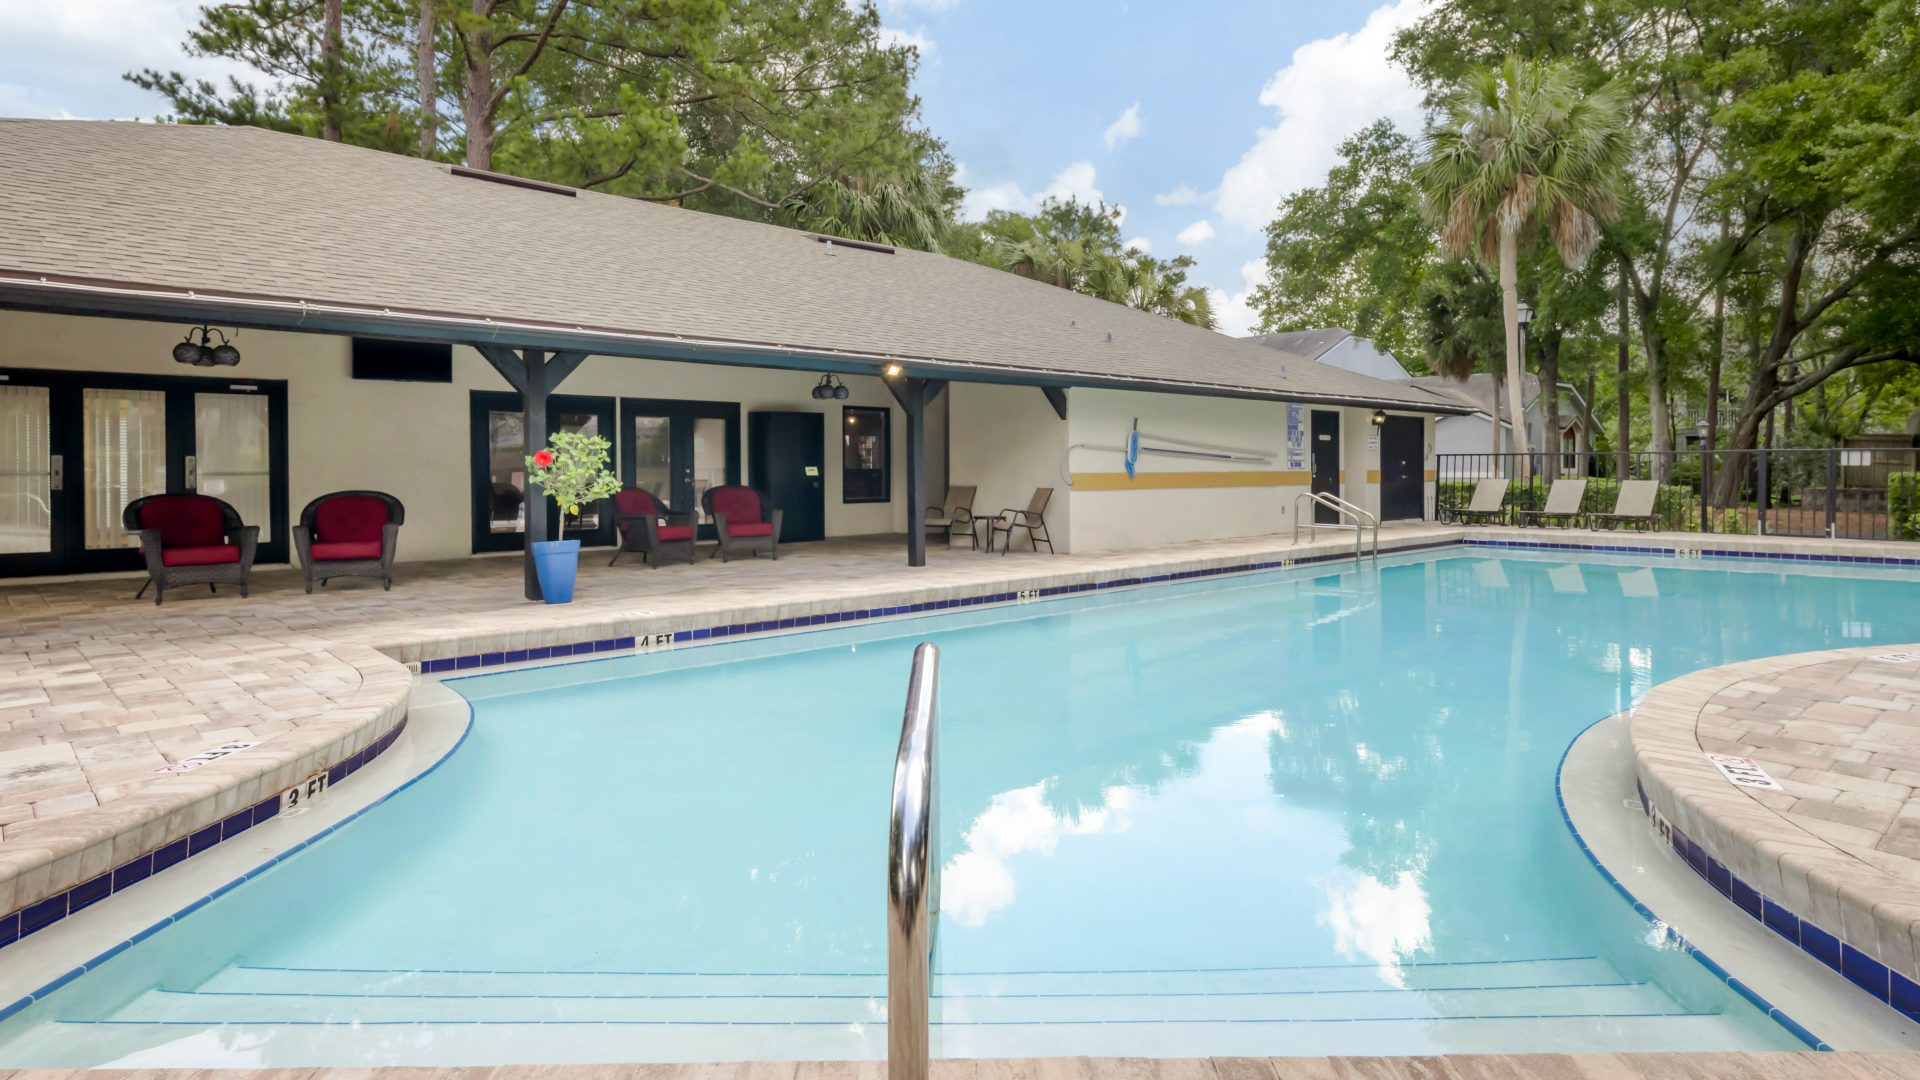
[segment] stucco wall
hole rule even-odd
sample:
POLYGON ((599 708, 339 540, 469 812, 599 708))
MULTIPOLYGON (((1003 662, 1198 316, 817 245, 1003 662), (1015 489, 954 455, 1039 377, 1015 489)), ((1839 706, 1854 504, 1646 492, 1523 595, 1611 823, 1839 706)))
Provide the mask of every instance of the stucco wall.
MULTIPOLYGON (((471 554, 470 390, 511 390, 482 356, 462 346, 454 349, 452 384, 354 380, 350 376, 350 341, 342 337, 247 330, 235 339, 244 360, 231 374, 235 377, 288 381, 290 516, 318 493, 363 486, 389 491, 405 503, 408 515, 399 551, 402 561, 454 557, 471 554)), ((738 402, 741 406, 741 461, 745 467, 746 413, 764 409, 826 412, 826 531, 832 536, 905 531, 905 420, 879 378, 846 378, 852 395, 847 401, 819 402, 808 396, 817 374, 591 356, 558 390, 565 394, 738 402), (892 406, 893 500, 887 503, 847 504, 841 502, 840 407, 849 404, 892 406)), ((171 375, 207 375, 207 370, 180 367, 167 355, 186 329, 176 324, 0 311, 0 368, 33 368, 171 375)))
MULTIPOLYGON (((1025 508, 1036 487, 1051 487, 1055 491, 1046 513, 1048 530, 1058 551, 1073 551, 1073 510, 1063 469, 1069 424, 1060 420, 1038 388, 954 382, 943 396, 948 398, 948 483, 977 486, 974 511, 987 516, 1008 508, 1025 508)), ((1025 548, 1024 534, 1018 547, 1025 548)))

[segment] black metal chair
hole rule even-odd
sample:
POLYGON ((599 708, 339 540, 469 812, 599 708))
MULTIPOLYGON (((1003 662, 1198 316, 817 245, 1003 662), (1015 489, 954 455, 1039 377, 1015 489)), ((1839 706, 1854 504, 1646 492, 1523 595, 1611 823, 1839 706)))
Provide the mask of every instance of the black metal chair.
POLYGON ((123 511, 123 526, 130 532, 138 534, 149 577, 133 599, 141 598, 149 585, 155 588, 156 606, 162 603, 167 587, 206 583, 214 593, 220 583, 239 585, 242 597, 248 596, 248 583, 257 545, 258 527, 245 525, 236 509, 221 499, 189 492, 144 496, 129 503, 123 511))
POLYGON ((311 593, 316 580, 324 587, 328 579, 339 577, 368 577, 380 580, 384 589, 390 590, 399 527, 404 523, 404 507, 398 499, 382 491, 352 490, 325 494, 307 503, 293 532, 295 548, 306 575, 306 592, 311 593))

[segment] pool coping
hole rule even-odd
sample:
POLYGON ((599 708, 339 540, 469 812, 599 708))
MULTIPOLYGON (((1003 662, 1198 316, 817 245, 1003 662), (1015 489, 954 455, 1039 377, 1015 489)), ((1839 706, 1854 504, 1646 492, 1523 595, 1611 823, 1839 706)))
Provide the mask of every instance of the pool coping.
POLYGON ((1839 974, 1862 991, 1913 1020, 1920 1021, 1920 888, 1809 832, 1735 785, 1711 762, 1697 731, 1712 699, 1724 690, 1830 661, 1902 651, 1899 645, 1879 645, 1779 655, 1704 669, 1653 687, 1631 711, 1631 746, 1641 809, 1676 854, 1738 909, 1839 974))
MULTIPOLYGON (((365 645, 321 643, 323 652, 354 670, 362 681, 342 707, 236 753, 104 805, 39 822, 28 840, 0 842, 0 949, 38 932, 124 886, 133 884, 142 862, 185 841, 189 856, 266 818, 282 792, 320 774, 336 779, 391 744, 403 723, 415 678, 473 673, 515 665, 646 652, 983 607, 1022 604, 1090 593, 1344 562, 1355 556, 1341 537, 1293 545, 1275 536, 1249 550, 1220 554, 1200 543, 1131 554, 1140 560, 1122 569, 1100 566, 1057 571, 1044 562, 1022 562, 973 585, 883 586, 850 599, 774 602, 740 609, 723 605, 665 618, 647 610, 608 615, 603 608, 586 608, 562 626, 437 633, 365 645)), ((1920 549, 1895 543, 1714 535, 1712 548, 1691 546, 1704 536, 1425 525, 1380 539, 1381 556, 1443 549, 1561 551, 1624 556, 1805 562, 1878 567, 1920 567, 1920 549)))

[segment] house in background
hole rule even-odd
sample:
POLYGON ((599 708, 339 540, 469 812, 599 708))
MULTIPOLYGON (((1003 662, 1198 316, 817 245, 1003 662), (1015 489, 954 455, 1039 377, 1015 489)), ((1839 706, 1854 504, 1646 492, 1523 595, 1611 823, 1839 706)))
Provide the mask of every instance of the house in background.
MULTIPOLYGON (((1495 451, 1494 420, 1499 415, 1501 432, 1497 449, 1504 454, 1509 448, 1504 391, 1489 375, 1477 372, 1464 381, 1440 376, 1412 376, 1392 354, 1372 341, 1341 328, 1323 328, 1253 335, 1251 341, 1342 370, 1417 386, 1465 405, 1472 412, 1435 418, 1431 455, 1482 455, 1482 462, 1458 461, 1448 468, 1449 477, 1470 478, 1493 474, 1492 461, 1484 457, 1495 451)), ((1581 420, 1584 411, 1577 401, 1567 400, 1571 393, 1563 395, 1559 411, 1564 470, 1578 467, 1574 453, 1592 449, 1581 420)), ((1540 377, 1530 372, 1523 375, 1522 392, 1528 446, 1543 446, 1543 411, 1540 404, 1540 377)))

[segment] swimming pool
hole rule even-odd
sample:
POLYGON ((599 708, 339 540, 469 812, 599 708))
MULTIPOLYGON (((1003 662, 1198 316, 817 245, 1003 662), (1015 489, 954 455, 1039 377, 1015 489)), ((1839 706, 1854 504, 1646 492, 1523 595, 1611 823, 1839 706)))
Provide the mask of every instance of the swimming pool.
POLYGON ((441 767, 385 805, 0 1025, 0 1067, 432 1064, 883 1056, 885 808, 910 652, 920 639, 942 645, 942 898, 935 963, 934 1051, 945 1056, 1180 1055, 1800 1048, 1799 1042, 1662 940, 1606 886, 1574 844, 1556 808, 1554 769, 1573 736, 1661 680, 1734 659, 1828 646, 1920 640, 1920 579, 1908 572, 1511 554, 1487 557, 1453 550, 1354 568, 1283 572, 452 680, 474 706, 472 734, 441 767))

